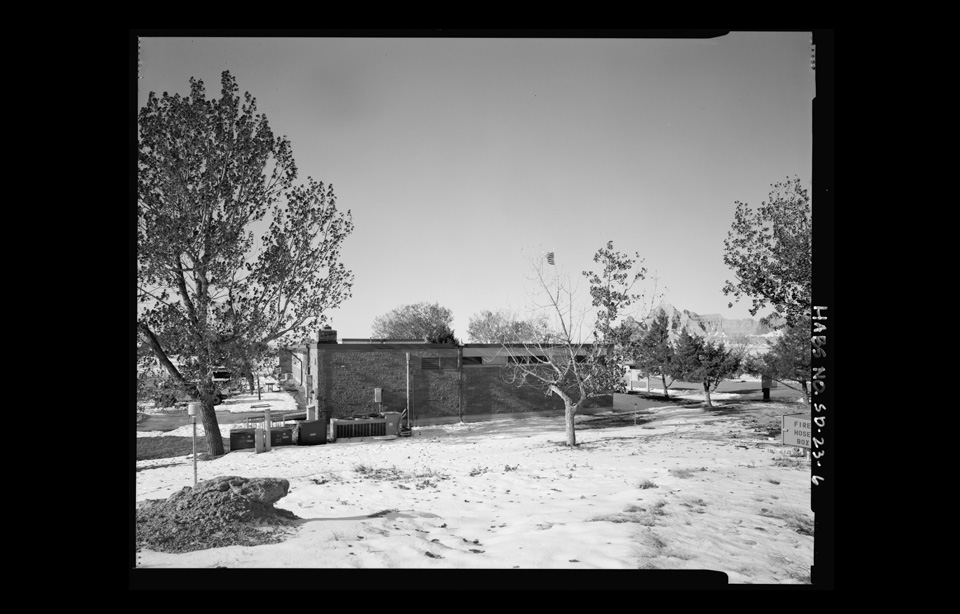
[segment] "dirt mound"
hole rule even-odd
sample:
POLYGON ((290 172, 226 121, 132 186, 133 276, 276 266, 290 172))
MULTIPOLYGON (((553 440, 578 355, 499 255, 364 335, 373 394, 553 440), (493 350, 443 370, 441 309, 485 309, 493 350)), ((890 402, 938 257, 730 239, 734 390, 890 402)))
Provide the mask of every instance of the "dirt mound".
POLYGON ((292 512, 275 508, 273 504, 288 493, 289 483, 286 479, 268 478, 251 479, 233 476, 226 476, 199 483, 195 488, 187 487, 165 499, 146 500, 140 503, 136 511, 136 547, 162 552, 179 553, 231 545, 249 546, 280 542, 289 532, 284 529, 299 520, 292 512))

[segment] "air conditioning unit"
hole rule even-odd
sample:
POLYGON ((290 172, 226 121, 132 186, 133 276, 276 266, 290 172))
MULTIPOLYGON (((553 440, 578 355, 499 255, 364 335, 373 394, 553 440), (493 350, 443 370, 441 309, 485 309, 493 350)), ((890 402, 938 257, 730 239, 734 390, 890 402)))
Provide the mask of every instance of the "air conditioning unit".
POLYGON ((351 420, 333 419, 330 421, 331 425, 331 442, 341 438, 364 437, 385 436, 387 429, 387 420, 383 418, 370 418, 351 420))

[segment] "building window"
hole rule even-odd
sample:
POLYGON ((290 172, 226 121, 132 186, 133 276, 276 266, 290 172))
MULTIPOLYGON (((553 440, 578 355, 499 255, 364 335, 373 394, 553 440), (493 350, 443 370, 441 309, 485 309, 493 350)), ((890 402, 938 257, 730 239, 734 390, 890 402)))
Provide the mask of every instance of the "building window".
POLYGON ((474 357, 470 357, 464 356, 462 359, 462 364, 464 367, 471 366, 481 366, 483 363, 483 358, 479 356, 474 357))
POLYGON ((458 360, 456 356, 446 356, 442 357, 421 357, 421 370, 456 370, 458 367, 458 360))
POLYGON ((547 362, 546 357, 541 355, 533 355, 529 356, 508 356, 508 363, 513 364, 543 364, 547 362))

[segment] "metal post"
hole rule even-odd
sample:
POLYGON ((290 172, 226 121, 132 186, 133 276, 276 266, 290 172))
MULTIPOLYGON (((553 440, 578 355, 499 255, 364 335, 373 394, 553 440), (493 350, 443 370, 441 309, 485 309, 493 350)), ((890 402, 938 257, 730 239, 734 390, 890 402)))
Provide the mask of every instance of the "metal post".
POLYGON ((197 485, 197 464, 196 441, 196 417, 194 414, 193 419, 193 456, 194 478, 194 489, 197 485))
POLYGON ((188 403, 188 414, 192 416, 193 428, 193 457, 194 479, 194 488, 196 488, 198 480, 197 477, 197 463, 196 440, 196 415, 200 407, 200 403, 188 403))
POLYGON ((406 403, 407 407, 406 418, 406 426, 409 431, 410 428, 410 410, 411 412, 410 403, 410 355, 408 351, 406 354, 406 403))
POLYGON ((462 346, 458 346, 458 410, 460 423, 463 423, 463 380, 462 357, 463 350, 462 346))

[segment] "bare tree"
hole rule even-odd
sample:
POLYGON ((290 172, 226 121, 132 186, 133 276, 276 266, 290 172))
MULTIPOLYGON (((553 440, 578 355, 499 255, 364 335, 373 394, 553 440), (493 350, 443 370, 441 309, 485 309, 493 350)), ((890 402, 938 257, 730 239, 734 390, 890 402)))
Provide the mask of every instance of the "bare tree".
POLYGON ((506 372, 509 381, 519 386, 537 386, 547 395, 555 395, 564 401, 566 445, 576 446, 575 416, 590 398, 609 394, 624 388, 624 370, 625 356, 620 355, 622 328, 618 322, 628 306, 642 300, 642 295, 631 294, 632 287, 647 276, 637 253, 634 260, 613 249, 613 242, 608 242, 606 248, 598 250, 593 260, 602 266, 599 272, 583 271, 583 275, 590 284, 591 307, 582 304, 576 294, 576 287, 569 279, 563 280, 558 270, 546 271, 543 259, 530 261, 534 272, 531 280, 536 288, 535 312, 551 322, 551 330, 542 341, 502 345, 509 362, 506 372))
POLYGON ((534 342, 544 339, 549 333, 549 325, 547 319, 542 315, 536 318, 523 318, 512 312, 501 308, 495 312, 488 310, 484 310, 470 317, 467 331, 469 340, 476 343, 513 343, 534 342))

